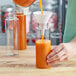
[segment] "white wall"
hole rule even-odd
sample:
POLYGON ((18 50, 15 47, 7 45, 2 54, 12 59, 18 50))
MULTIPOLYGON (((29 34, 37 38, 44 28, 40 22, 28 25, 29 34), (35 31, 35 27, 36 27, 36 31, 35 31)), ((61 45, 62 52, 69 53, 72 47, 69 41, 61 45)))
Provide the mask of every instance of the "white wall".
POLYGON ((13 5, 14 5, 13 0, 0 0, 0 6, 8 4, 13 5))

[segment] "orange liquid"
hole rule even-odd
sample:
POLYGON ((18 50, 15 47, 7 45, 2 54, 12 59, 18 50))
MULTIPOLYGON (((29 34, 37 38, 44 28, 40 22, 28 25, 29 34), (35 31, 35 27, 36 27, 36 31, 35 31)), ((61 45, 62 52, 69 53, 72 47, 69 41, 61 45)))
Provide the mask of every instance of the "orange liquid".
POLYGON ((17 28, 18 30, 17 35, 18 33, 17 43, 18 44, 14 45, 15 49, 23 50, 26 49, 27 44, 26 39, 26 16, 25 15, 21 13, 22 14, 18 13, 17 12, 17 17, 19 20, 19 26, 17 28))
POLYGON ((39 0, 40 4, 41 14, 43 14, 42 2, 42 0, 39 0))
POLYGON ((44 39, 44 35, 42 35, 42 42, 44 39))
POLYGON ((46 40, 42 41, 43 40, 37 40, 36 43, 36 66, 37 68, 41 68, 45 69, 46 68, 50 68, 50 66, 48 66, 46 62, 46 58, 49 53, 51 49, 51 44, 50 40, 46 40))
POLYGON ((15 3, 21 6, 26 7, 31 5, 37 0, 13 0, 15 3))

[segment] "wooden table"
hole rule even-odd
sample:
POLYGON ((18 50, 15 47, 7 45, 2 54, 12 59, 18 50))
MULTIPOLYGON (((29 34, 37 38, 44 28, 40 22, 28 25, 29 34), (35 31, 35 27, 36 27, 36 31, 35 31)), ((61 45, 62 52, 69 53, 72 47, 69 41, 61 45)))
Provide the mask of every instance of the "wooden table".
MULTIPOLYGON (((50 69, 37 69, 35 66, 35 47, 34 46, 31 46, 27 47, 27 50, 21 51, 19 52, 19 56, 13 57, 6 57, 4 56, 0 57, 0 76, 76 76, 76 58, 74 58, 69 61, 64 62, 53 65, 50 69)), ((5 50, 6 46, 4 49, 4 47, 0 47, 0 51, 3 50, 5 50)))

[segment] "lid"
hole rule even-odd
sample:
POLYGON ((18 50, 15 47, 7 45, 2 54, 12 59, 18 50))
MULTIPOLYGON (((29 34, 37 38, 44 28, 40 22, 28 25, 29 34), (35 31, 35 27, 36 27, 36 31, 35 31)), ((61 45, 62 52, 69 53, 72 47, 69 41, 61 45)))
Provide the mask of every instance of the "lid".
POLYGON ((3 5, 2 7, 1 5, 1 10, 5 12, 14 12, 15 10, 13 6, 11 5, 3 5))

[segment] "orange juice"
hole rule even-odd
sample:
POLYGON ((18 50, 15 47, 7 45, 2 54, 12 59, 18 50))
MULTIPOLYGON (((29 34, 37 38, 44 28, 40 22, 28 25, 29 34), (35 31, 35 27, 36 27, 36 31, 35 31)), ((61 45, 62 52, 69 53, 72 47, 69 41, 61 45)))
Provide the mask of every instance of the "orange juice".
MULTIPOLYGON (((18 30, 17 34, 18 32, 18 38, 17 39, 18 41, 16 46, 17 46, 15 49, 23 50, 26 49, 27 44, 26 39, 26 16, 22 13, 17 13, 17 17, 19 20, 19 26, 17 26, 18 30)), ((14 46, 15 48, 15 45, 14 46)))
POLYGON ((42 35, 42 42, 44 39, 44 35, 42 35))
POLYGON ((42 0, 39 0, 41 12, 42 15, 43 13, 42 2, 42 0))
POLYGON ((13 0, 15 3, 21 6, 26 7, 31 5, 37 0, 13 0))
POLYGON ((51 49, 51 44, 50 40, 46 40, 42 41, 43 40, 37 40, 36 43, 36 66, 37 68, 41 68, 45 69, 46 68, 50 68, 50 66, 48 66, 46 62, 46 58, 49 53, 51 49))

